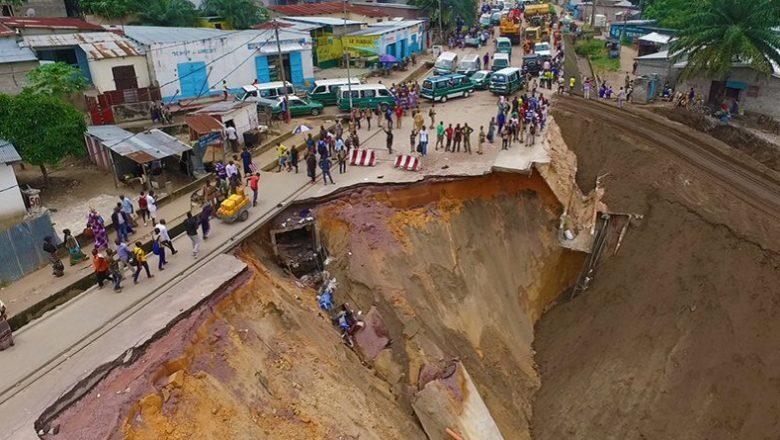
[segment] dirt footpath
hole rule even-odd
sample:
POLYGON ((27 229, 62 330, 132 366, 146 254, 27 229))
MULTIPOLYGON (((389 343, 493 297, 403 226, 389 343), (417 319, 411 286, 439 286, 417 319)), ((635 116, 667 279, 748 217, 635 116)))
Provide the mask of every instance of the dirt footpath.
POLYGON ((766 225, 776 225, 778 220, 758 211, 722 188, 722 183, 658 147, 656 140, 638 139, 633 132, 561 112, 555 114, 567 143, 579 156, 578 182, 587 192, 597 177, 606 175, 606 204, 613 210, 645 214, 644 222, 630 231, 618 253, 600 269, 592 288, 574 301, 563 303, 544 316, 537 327, 534 348, 543 383, 534 405, 533 428, 536 439, 624 439, 775 439, 779 428, 776 409, 780 404, 780 373, 773 367, 780 360, 777 286, 780 279, 780 246, 766 225))

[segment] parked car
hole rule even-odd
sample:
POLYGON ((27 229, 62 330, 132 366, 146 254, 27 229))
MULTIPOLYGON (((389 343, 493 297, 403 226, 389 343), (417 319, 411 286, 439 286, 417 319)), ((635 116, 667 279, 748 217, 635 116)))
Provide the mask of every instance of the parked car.
POLYGON ((471 75, 470 79, 475 89, 484 90, 488 88, 490 83, 490 79, 493 72, 489 70, 480 70, 471 75))
MULTIPOLYGON (((317 101, 309 100, 294 96, 288 96, 290 115, 294 117, 296 116, 309 115, 315 116, 320 114, 324 108, 323 104, 317 101)), ((279 97, 274 99, 256 98, 258 107, 266 107, 271 108, 271 112, 274 117, 281 117, 282 113, 282 103, 285 97, 279 97)))

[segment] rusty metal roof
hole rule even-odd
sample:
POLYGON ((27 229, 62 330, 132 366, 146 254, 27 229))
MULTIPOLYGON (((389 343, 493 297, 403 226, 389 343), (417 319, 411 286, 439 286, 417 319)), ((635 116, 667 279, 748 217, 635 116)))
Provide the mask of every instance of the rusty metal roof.
POLYGON ((186 151, 192 150, 190 146, 180 141, 176 138, 156 129, 134 134, 114 125, 104 125, 100 126, 91 126, 87 127, 87 133, 98 140, 105 147, 120 155, 128 158, 138 163, 143 164, 175 155, 180 156, 186 151))
MULTIPOLYGON (((328 2, 309 4, 281 5, 270 6, 269 9, 285 15, 300 16, 305 16, 329 14, 339 14, 343 13, 345 6, 342 2, 337 1, 335 2, 328 2)), ((378 8, 367 6, 347 4, 345 9, 351 13, 376 18, 389 16, 389 15, 378 8)))
POLYGON ((94 32, 90 33, 58 34, 25 36, 23 39, 23 45, 34 49, 71 46, 79 46, 87 55, 90 60, 97 60, 122 57, 135 56, 142 56, 141 50, 129 39, 111 32, 94 32))
POLYGON ((223 128, 222 124, 215 118, 207 114, 192 114, 185 117, 185 123, 194 131, 200 135, 209 133, 213 131, 221 131, 223 128))
POLYGON ((78 30, 102 31, 104 27, 75 18, 43 17, 0 17, 0 23, 12 29, 21 28, 71 29, 78 30))

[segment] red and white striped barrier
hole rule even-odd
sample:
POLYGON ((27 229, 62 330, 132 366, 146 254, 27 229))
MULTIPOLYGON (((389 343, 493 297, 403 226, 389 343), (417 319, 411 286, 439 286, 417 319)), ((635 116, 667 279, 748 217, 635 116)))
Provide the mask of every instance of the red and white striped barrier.
POLYGON ((421 163, 418 157, 413 156, 409 155, 398 155, 395 160, 394 165, 395 168, 401 168, 410 171, 419 171, 421 168, 421 163))
POLYGON ((351 152, 350 163, 351 165, 368 166, 376 166, 376 154, 374 150, 364 149, 353 149, 351 152))

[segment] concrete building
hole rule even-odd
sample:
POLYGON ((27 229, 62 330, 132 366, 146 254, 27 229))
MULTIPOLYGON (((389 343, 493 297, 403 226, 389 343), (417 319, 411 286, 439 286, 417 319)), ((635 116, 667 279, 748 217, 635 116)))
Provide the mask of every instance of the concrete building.
POLYGON ((676 71, 672 69, 669 53, 666 49, 662 51, 641 56, 635 58, 636 65, 635 76, 650 76, 657 75, 661 84, 667 82, 673 83, 676 79, 676 71))
POLYGON ((663 34, 656 32, 652 32, 635 39, 638 46, 638 55, 642 56, 662 51, 668 48, 669 44, 673 38, 671 35, 663 34))
POLYGON ((22 44, 35 51, 39 60, 58 61, 65 61, 78 67, 99 93, 118 90, 126 90, 150 87, 150 80, 145 56, 133 42, 126 38, 111 32, 91 32, 87 33, 56 34, 24 36, 22 44))
MULTIPOLYGON (((708 104, 712 107, 719 105, 725 101, 731 106, 736 102, 740 111, 765 115, 780 120, 780 68, 776 64, 772 75, 764 75, 757 72, 745 64, 735 63, 725 80, 718 80, 706 75, 699 75, 693 78, 682 81, 678 81, 677 90, 687 90, 693 87, 699 96, 704 97, 708 104)), ((677 78, 687 62, 683 61, 672 65, 673 71, 677 78)))
POLYGON ((28 48, 24 47, 20 47, 15 38, 3 38, 0 30, 0 93, 15 95, 19 93, 26 84, 26 77, 27 73, 39 65, 39 63, 34 53, 28 48))
POLYGON ((282 59, 281 67, 277 55, 277 46, 273 29, 232 31, 204 28, 178 28, 173 31, 169 28, 149 26, 126 26, 122 28, 126 36, 135 42, 146 55, 147 65, 152 84, 159 87, 164 101, 170 102, 223 93, 222 80, 226 82, 231 91, 238 91, 241 86, 251 84, 256 78, 260 83, 281 80, 281 69, 284 69, 286 79, 301 87, 309 86, 313 81, 312 39, 308 33, 284 29, 279 31, 282 59))
POLYGON ((344 37, 344 44, 352 55, 371 54, 377 55, 388 54, 398 58, 408 57, 413 53, 417 53, 424 49, 428 43, 423 20, 394 20, 371 24, 367 28, 351 33, 344 37))
POLYGON ((22 161, 20 156, 12 144, 4 139, 0 139, 0 219, 19 216, 25 214, 26 210, 25 204, 14 172, 13 165, 22 161))

